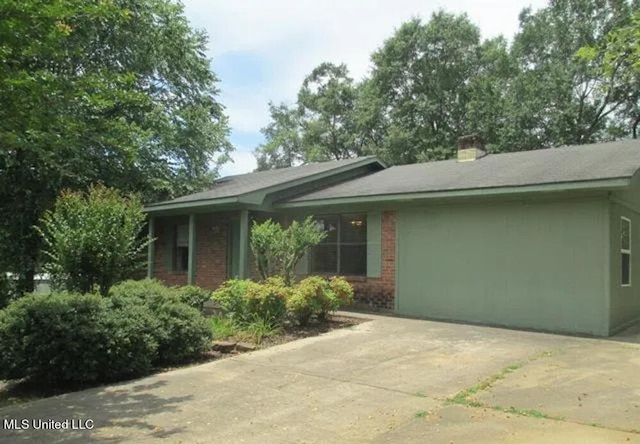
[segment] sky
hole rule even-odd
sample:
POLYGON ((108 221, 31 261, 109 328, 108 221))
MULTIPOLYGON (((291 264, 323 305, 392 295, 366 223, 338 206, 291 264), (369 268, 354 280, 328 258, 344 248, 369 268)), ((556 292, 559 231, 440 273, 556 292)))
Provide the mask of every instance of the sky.
POLYGON ((268 102, 293 104, 305 76, 322 62, 345 63, 354 79, 359 80, 368 75, 370 68, 370 55, 384 43, 402 23, 416 16, 428 21, 432 13, 440 9, 455 13, 467 13, 471 21, 480 27, 483 39, 503 35, 510 39, 518 30, 518 15, 523 8, 530 7, 535 10, 545 6, 548 0, 460 0, 438 1, 411 0, 182 0, 192 27, 205 30, 209 37, 208 55, 211 60, 212 68, 219 78, 220 102, 225 106, 231 129, 230 139, 236 150, 232 155, 234 162, 223 166, 220 172, 222 176, 251 172, 257 165, 251 152, 264 141, 260 131, 269 121, 268 102))

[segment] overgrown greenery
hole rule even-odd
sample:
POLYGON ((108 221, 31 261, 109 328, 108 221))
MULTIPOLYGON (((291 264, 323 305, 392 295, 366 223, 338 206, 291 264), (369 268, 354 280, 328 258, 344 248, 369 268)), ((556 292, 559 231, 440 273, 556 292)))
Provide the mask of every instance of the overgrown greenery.
POLYGON ((291 285, 295 280, 296 266, 310 248, 321 242, 326 236, 326 232, 320 229, 313 218, 309 216, 302 222, 295 220, 286 228, 282 227, 279 223, 269 219, 262 223, 254 222, 251 231, 250 244, 261 278, 266 279, 275 276, 280 276, 284 281, 284 285, 291 285))
POLYGON ((83 293, 89 293, 96 289, 105 296, 111 286, 131 274, 143 265, 142 254, 151 240, 140 236, 145 220, 140 200, 135 195, 123 196, 116 190, 100 185, 90 186, 86 193, 67 191, 63 191, 58 198, 53 209, 45 212, 37 229, 43 238, 44 248, 44 258, 43 270, 50 274, 54 288, 83 293))
POLYGON ((402 24, 371 56, 372 70, 361 82, 353 82, 346 66, 322 63, 303 81, 295 105, 271 105, 271 122, 262 130, 267 141, 255 151, 260 169, 278 168, 308 161, 347 158, 362 154, 375 154, 392 165, 450 158, 454 155, 457 137, 476 132, 487 141, 489 152, 528 150, 570 144, 581 144, 620 138, 634 134, 640 122, 638 76, 638 2, 634 0, 550 0, 547 6, 536 11, 524 8, 519 17, 519 30, 510 43, 504 36, 483 40, 479 29, 467 16, 438 11, 427 21, 416 18, 402 24))
POLYGON ((92 294, 57 292, 50 294, 32 294, 16 300, 0 312, 0 379, 26 379, 33 383, 44 385, 73 385, 115 381, 143 375, 160 366, 180 364, 194 360, 210 347, 211 333, 208 323, 199 311, 181 302, 179 290, 166 287, 155 281, 126 281, 110 289, 109 297, 92 294))
POLYGON ((227 119, 218 100, 217 80, 205 55, 207 36, 190 28, 181 3, 175 0, 128 0, 106 1, 65 0, 3 1, 0 10, 0 156, 0 267, 0 272, 14 272, 19 278, 19 292, 31 291, 42 243, 34 227, 62 189, 84 190, 92 183, 101 182, 125 192, 137 192, 145 202, 198 190, 210 184, 217 165, 227 160, 229 149, 227 119))

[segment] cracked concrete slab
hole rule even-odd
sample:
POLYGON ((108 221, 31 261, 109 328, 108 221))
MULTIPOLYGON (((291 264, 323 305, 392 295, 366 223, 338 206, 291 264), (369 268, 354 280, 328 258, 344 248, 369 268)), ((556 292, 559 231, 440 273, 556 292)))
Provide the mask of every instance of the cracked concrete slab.
MULTIPOLYGON (((0 419, 92 419, 96 427, 91 430, 9 430, 0 427, 0 442, 20 443, 149 442, 189 443, 372 442, 425 442, 425 437, 431 442, 543 442, 556 435, 563 442, 635 442, 640 435, 570 422, 532 418, 486 409, 450 405, 448 399, 457 393, 500 372, 515 362, 525 362, 524 366, 478 396, 488 403, 518 404, 524 392, 513 391, 513 383, 521 390, 525 383, 514 378, 531 368, 540 390, 532 395, 542 399, 549 410, 572 413, 561 397, 548 393, 544 375, 558 382, 581 378, 593 387, 601 387, 590 371, 597 359, 609 364, 624 362, 624 375, 638 364, 622 350, 637 354, 634 344, 474 326, 376 316, 372 320, 354 327, 210 363, 159 374, 135 381, 93 389, 0 409, 0 419), (572 358, 549 367, 554 361, 539 357, 548 352, 559 357, 564 353, 572 358)), ((636 382, 618 377, 609 389, 630 409, 636 382)), ((610 410, 611 420, 604 409, 602 424, 629 425, 615 422, 620 410, 610 410)))
POLYGON ((536 410, 551 415, 586 424, 592 424, 614 429, 640 431, 640 344, 631 344, 591 339, 582 339, 576 338, 573 344, 557 350, 550 355, 533 361, 494 384, 491 389, 483 392, 474 398, 485 404, 493 406, 512 407, 519 409, 536 410))

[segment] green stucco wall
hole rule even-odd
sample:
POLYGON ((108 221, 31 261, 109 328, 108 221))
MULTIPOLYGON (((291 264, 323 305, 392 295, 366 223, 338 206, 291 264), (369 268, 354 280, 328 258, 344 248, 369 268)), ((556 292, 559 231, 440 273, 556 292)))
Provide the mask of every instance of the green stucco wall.
POLYGON ((501 325, 564 332, 604 335, 609 334, 608 293, 608 202, 605 197, 578 200, 476 203, 472 204, 431 206, 397 210, 397 312, 404 315, 501 325))
POLYGON ((613 193, 611 197, 609 230, 610 234, 610 292, 611 296, 610 303, 610 332, 614 333, 640 318, 640 177, 634 177, 631 188, 625 191, 613 193), (621 286, 621 264, 620 241, 620 230, 621 216, 631 220, 631 286, 625 287, 621 286))

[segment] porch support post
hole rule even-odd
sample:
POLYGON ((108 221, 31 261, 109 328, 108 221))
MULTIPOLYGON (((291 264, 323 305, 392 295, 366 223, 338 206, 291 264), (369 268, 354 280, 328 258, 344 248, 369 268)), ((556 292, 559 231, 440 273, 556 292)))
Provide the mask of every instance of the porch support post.
POLYGON ((240 211, 239 255, 238 270, 239 278, 244 279, 249 278, 249 217, 248 210, 244 209, 240 211))
POLYGON ((188 285, 195 285, 195 276, 196 272, 195 268, 196 256, 196 214, 189 214, 189 221, 188 256, 188 285))
POLYGON ((149 241, 148 248, 147 278, 151 279, 154 275, 155 269, 155 253, 156 255, 155 246, 155 218, 150 215, 148 223, 148 237, 149 241))

